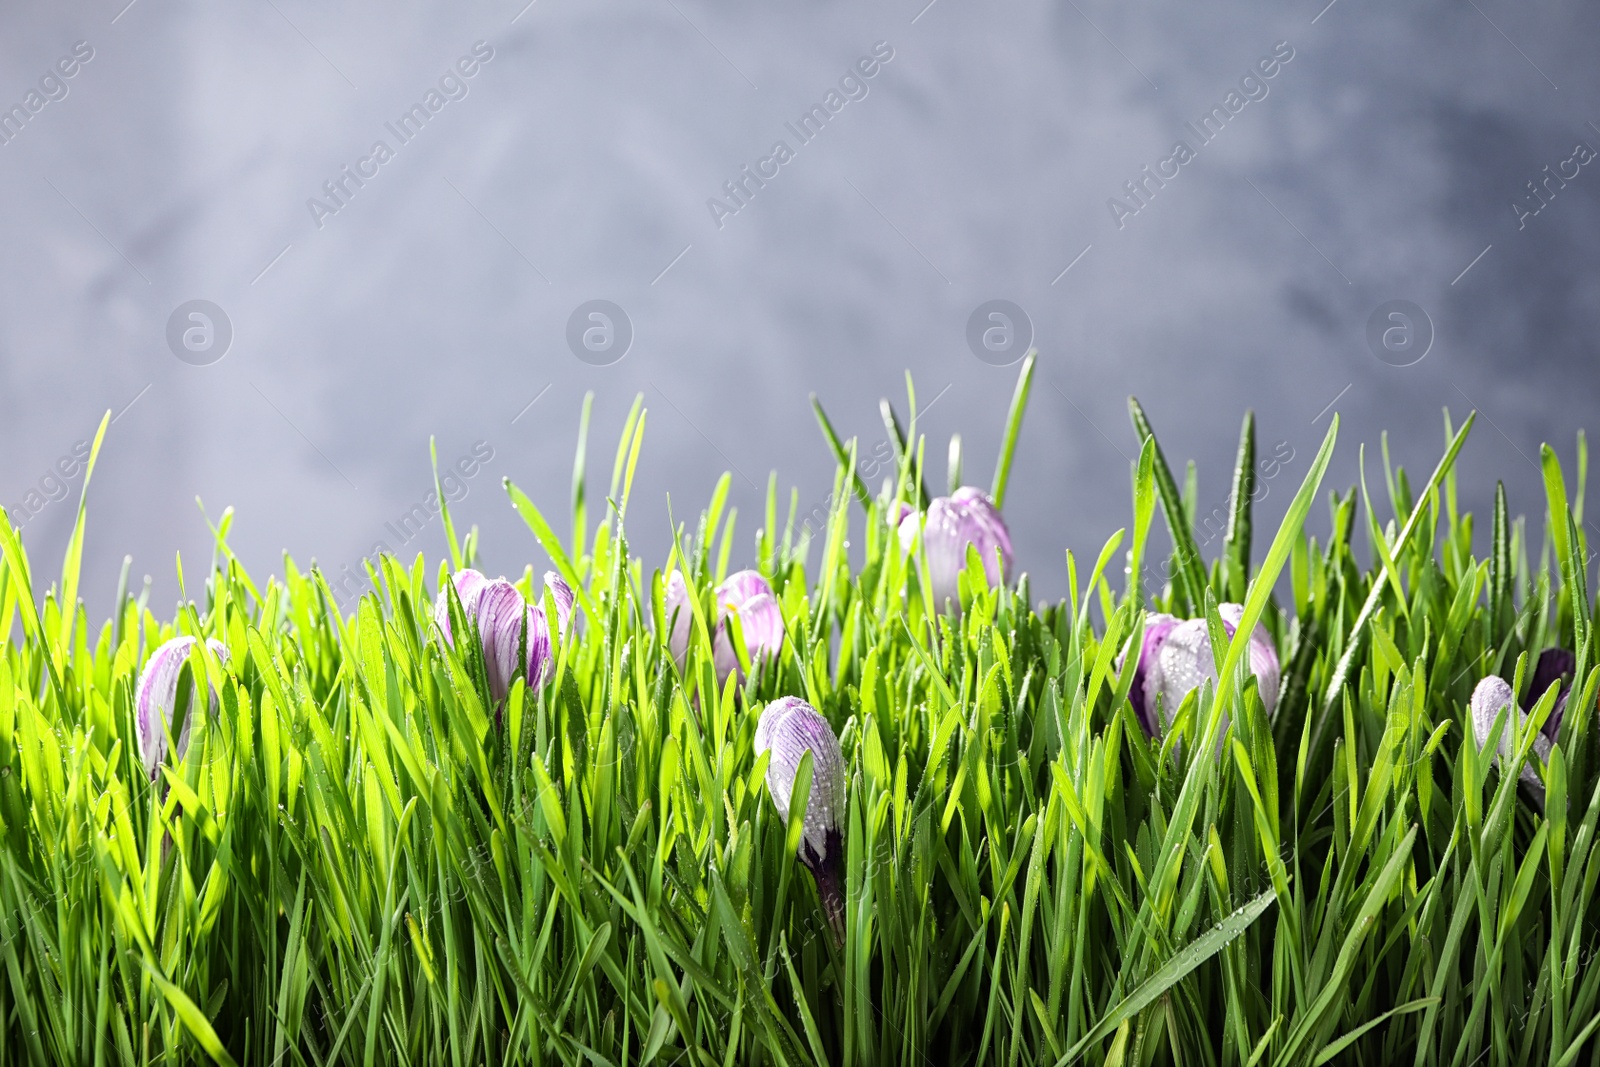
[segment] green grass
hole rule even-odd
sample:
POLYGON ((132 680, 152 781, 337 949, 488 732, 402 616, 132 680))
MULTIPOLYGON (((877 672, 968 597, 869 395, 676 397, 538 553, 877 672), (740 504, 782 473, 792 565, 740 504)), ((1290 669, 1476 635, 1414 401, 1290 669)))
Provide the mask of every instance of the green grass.
MULTIPOLYGON (((188 602, 166 622, 122 590, 115 618, 93 629, 77 600, 84 508, 57 582, 41 584, 10 524, 0 524, 0 917, 0 1063, 469 1064, 1227 1064, 1594 1063, 1600 1019, 1600 945, 1595 620, 1588 592, 1581 437, 1574 483, 1545 449, 1546 514, 1533 522, 1458 513, 1454 461, 1469 424, 1447 431, 1438 469, 1423 483, 1382 461, 1387 498, 1323 487, 1336 421, 1278 531, 1251 530, 1254 424, 1245 423, 1227 540, 1214 563, 1194 547, 1192 492, 1182 494, 1137 404, 1132 419, 1145 444, 1131 482, 1131 521, 1090 561, 1069 551, 1070 599, 1035 609, 1026 576, 994 590, 969 566, 960 616, 933 614, 917 558, 906 559, 883 516, 897 499, 923 499, 925 440, 884 403, 900 476, 877 497, 817 408, 839 465, 828 529, 809 539, 780 521, 775 479, 754 545, 738 534, 725 476, 666 561, 630 557, 625 523, 646 417, 637 403, 621 436, 603 508, 593 506, 580 442, 569 536, 514 485, 507 491, 544 554, 578 591, 579 634, 558 646, 555 680, 535 694, 516 683, 497 731, 471 641, 453 653, 434 632, 430 611, 448 561, 383 559, 357 612, 341 615, 324 580, 284 559, 284 577, 258 584, 228 550, 229 512, 218 521, 211 566, 178 574, 188 602), (779 822, 751 744, 760 707, 783 693, 806 698, 839 730, 848 774, 845 937, 836 943, 790 827, 779 822), (1543 812, 1472 743, 1467 696, 1485 673, 1520 679, 1552 644, 1578 651, 1577 685, 1548 769, 1543 812), (1238 639, 1218 651, 1222 682, 1186 698, 1168 738, 1147 741, 1126 698, 1133 674, 1116 667, 1151 609, 1198 616, 1228 599, 1247 605, 1238 639), (133 740, 133 688, 148 651, 175 633, 218 638, 229 661, 202 660, 220 699, 180 762, 149 783, 133 740), (749 558, 779 590, 790 638, 780 659, 745 685, 717 685, 704 623, 714 582, 749 558), (690 573, 701 617, 682 673, 662 644, 662 578, 674 565, 690 573), (1252 618, 1275 636, 1286 680, 1271 721, 1242 658, 1252 618), (1157 590, 1149 534, 1160 509, 1176 546, 1172 585, 1157 590)), ((1019 383, 992 489, 1004 497, 1032 363, 1019 383)), ((460 540, 445 514, 451 559, 471 562, 477 535, 460 540)), ((543 588, 531 566, 518 583, 530 597, 543 588)), ((1011 482, 1008 493, 1060 491, 1011 482)))

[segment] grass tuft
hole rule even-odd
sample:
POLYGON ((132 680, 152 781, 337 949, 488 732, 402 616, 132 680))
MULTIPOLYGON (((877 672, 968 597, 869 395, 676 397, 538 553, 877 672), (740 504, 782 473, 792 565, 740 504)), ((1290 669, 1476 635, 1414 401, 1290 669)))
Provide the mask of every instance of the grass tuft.
MULTIPOLYGON (((210 568, 188 571, 182 610, 159 620, 121 578, 114 615, 94 631, 76 598, 86 502, 57 580, 42 586, 11 523, 0 527, 0 1063, 453 1064, 1236 1064, 1593 1062, 1599 1029, 1600 760, 1592 737, 1600 683, 1583 506, 1587 448, 1579 441, 1576 486, 1546 446, 1541 547, 1507 511, 1503 487, 1476 544, 1474 516, 1456 511, 1456 459, 1474 421, 1449 429, 1444 457, 1416 487, 1383 453, 1386 506, 1367 489, 1332 494, 1327 528, 1311 520, 1338 434, 1337 415, 1280 528, 1254 537, 1255 424, 1244 419, 1221 558, 1208 569, 1194 540, 1193 517, 1138 401, 1129 404, 1142 449, 1131 483, 1131 516, 1084 574, 1069 550, 1070 599, 1033 604, 1026 573, 992 586, 972 553, 957 612, 936 612, 922 540, 905 551, 890 516, 928 501, 913 394, 907 424, 881 403, 898 474, 875 496, 818 402, 813 406, 838 470, 825 528, 780 529, 775 478, 748 557, 772 586, 787 631, 779 656, 718 679, 715 587, 742 558, 726 477, 659 566, 630 555, 626 519, 648 414, 637 401, 623 426, 600 519, 590 518, 586 398, 570 496, 570 536, 513 483, 505 486, 536 547, 577 593, 571 630, 553 635, 551 676, 492 703, 479 649, 444 642, 432 619, 439 585, 478 552, 445 512, 449 561, 378 559, 373 592, 343 614, 321 574, 296 567, 258 584, 227 547, 231 510, 216 523, 210 568), (778 818, 753 741, 761 707, 784 694, 807 699, 838 733, 846 767, 841 937, 799 856, 811 759, 803 760, 789 820, 778 818), (1476 683, 1494 672, 1526 688, 1542 650, 1573 650, 1577 671, 1547 764, 1532 755, 1535 729, 1553 718, 1556 690, 1532 695, 1530 723, 1502 714, 1512 747, 1540 772, 1543 800, 1477 746, 1466 705, 1476 683), (150 780, 135 741, 135 687, 151 650, 179 634, 222 641, 226 658, 197 643, 182 676, 211 682, 215 714, 196 698, 188 751, 150 780), (1180 701, 1165 737, 1146 738, 1129 698, 1150 612, 1209 619, 1215 675, 1180 701), (680 663, 667 647, 666 576, 676 567, 688 583, 691 640, 680 663), (1259 619, 1283 664, 1279 692, 1261 693, 1248 646, 1259 619), (1162 586, 1147 541, 1158 503, 1177 547, 1162 586), (1218 606, 1244 605, 1231 640, 1218 606)), ((1004 502, 1035 364, 1024 361, 989 491, 1004 502)), ((554 608, 533 565, 515 581, 528 600, 554 608)), ((455 634, 474 626, 453 592, 447 602, 455 634)), ((952 441, 950 484, 974 464, 952 441)))

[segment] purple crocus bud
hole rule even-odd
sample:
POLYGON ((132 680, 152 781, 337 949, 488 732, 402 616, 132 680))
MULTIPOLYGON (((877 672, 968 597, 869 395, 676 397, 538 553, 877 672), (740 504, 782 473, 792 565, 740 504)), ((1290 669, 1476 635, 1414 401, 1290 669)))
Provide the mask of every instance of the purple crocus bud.
MULTIPOLYGON (((966 563, 968 545, 974 546, 983 562, 987 578, 991 584, 1007 581, 1013 562, 1012 542, 1002 516, 989 496, 976 487, 961 487, 952 496, 933 499, 922 522, 922 531, 934 603, 941 608, 948 602, 958 604, 957 577, 966 563), (995 557, 998 548, 1001 560, 998 564, 995 557)), ((916 537, 918 517, 915 512, 902 513, 898 528, 901 546, 909 551, 916 537)))
POLYGON ((716 589, 718 624, 713 643, 714 661, 720 681, 738 669, 738 659, 729 635, 726 619, 729 614, 737 614, 748 655, 753 664, 779 655, 785 636, 783 616, 771 586, 764 577, 754 570, 744 570, 728 577, 716 589))
MULTIPOLYGON (((477 599, 488 580, 477 570, 468 568, 456 572, 452 578, 464 615, 469 618, 474 616, 477 599)), ((434 618, 447 641, 453 644, 450 619, 448 589, 441 589, 436 599, 434 618)))
POLYGON ((794 783, 804 752, 811 751, 813 763, 812 785, 804 817, 799 857, 811 872, 834 931, 842 940, 845 906, 842 833, 846 804, 844 763, 839 743, 827 721, 802 699, 787 695, 765 706, 755 733, 755 754, 771 751, 766 773, 767 788, 780 817, 787 825, 794 783))
POLYGON ((545 572, 544 583, 554 597, 558 618, 558 633, 564 639, 567 635, 567 629, 575 598, 574 592, 556 571, 545 572))
MULTIPOLYGON (((1141 648, 1128 698, 1140 722, 1148 736, 1155 737, 1160 733, 1160 725, 1156 720, 1156 695, 1158 691, 1158 667, 1160 650, 1172 630, 1181 621, 1172 615, 1163 613, 1150 613, 1146 619, 1141 648)), ((1123 668, 1119 658, 1118 671, 1123 668)))
MULTIPOLYGON (((1480 749, 1487 743, 1494 721, 1503 709, 1508 709, 1499 740, 1496 761, 1512 758, 1515 753, 1513 748, 1514 726, 1519 727, 1528 717, 1518 708, 1511 686, 1502 678, 1491 675, 1482 679, 1475 689, 1470 700, 1470 710, 1475 740, 1480 749)), ((1530 764, 1524 764, 1519 771, 1519 779, 1543 797, 1543 784, 1539 775, 1530 764)), ((1533 752, 1541 762, 1548 759, 1552 746, 1551 739, 1541 732, 1533 738, 1533 752)))
POLYGON ((668 632, 668 647, 681 672, 684 667, 693 625, 693 612, 689 600, 689 591, 681 573, 674 569, 666 579, 664 593, 664 609, 668 632))
POLYGON ((497 708, 505 701, 519 667, 523 670, 529 689, 535 689, 544 681, 549 665, 551 649, 548 628, 542 611, 527 602, 515 586, 503 578, 497 578, 484 584, 476 599, 476 616, 491 696, 497 708), (526 657, 519 661, 519 654, 526 627, 526 657))
MULTIPOLYGON (((1248 649, 1250 670, 1257 676, 1258 691, 1269 719, 1274 714, 1281 684, 1281 669, 1276 649, 1266 628, 1258 622, 1251 635, 1248 649)), ((1244 607, 1238 604, 1227 603, 1219 606, 1218 611, 1226 631, 1231 641, 1243 619, 1244 607)))
POLYGON ((1531 711, 1534 705, 1548 690, 1551 685, 1559 681, 1561 686, 1556 702, 1543 727, 1543 732, 1553 743, 1557 737, 1571 689, 1576 662, 1573 652, 1560 648, 1550 648, 1541 653, 1538 659, 1527 691, 1520 702, 1522 709, 1526 712, 1531 711))
MULTIPOLYGON (((179 700, 180 673, 195 643, 195 637, 183 636, 166 641, 153 652, 143 668, 136 687, 135 706, 135 726, 137 742, 146 771, 153 782, 167 753, 167 735, 171 729, 179 700)), ((192 691, 187 696, 190 705, 175 744, 174 762, 181 761, 186 751, 195 716, 199 713, 192 691)), ((207 645, 220 661, 226 662, 228 655, 227 647, 215 639, 207 639, 207 645)), ((216 694, 208 685, 211 711, 215 710, 216 694)))
MULTIPOLYGON (((1158 613, 1147 621, 1141 658, 1129 697, 1147 733, 1153 738, 1161 735, 1187 694, 1205 682, 1216 678, 1215 659, 1210 645, 1208 625, 1204 617, 1179 621, 1158 613), (1157 703, 1164 709, 1164 721, 1157 721, 1157 703)), ((1281 676, 1279 658, 1266 630, 1258 623, 1250 638, 1249 652, 1250 670, 1256 675, 1258 692, 1269 717, 1274 715, 1281 676)), ((1232 639, 1243 616, 1243 605, 1223 604, 1217 609, 1227 636, 1232 639)))

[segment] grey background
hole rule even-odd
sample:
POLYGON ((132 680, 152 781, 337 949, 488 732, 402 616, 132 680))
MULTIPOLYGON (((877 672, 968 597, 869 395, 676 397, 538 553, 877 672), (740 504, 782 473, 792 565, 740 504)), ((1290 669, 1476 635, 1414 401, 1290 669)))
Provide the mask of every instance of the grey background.
MULTIPOLYGON (((195 502, 238 509, 232 544, 260 580, 282 571, 281 552, 334 569, 356 563, 429 488, 428 435, 446 464, 486 440, 495 452, 454 512, 479 526, 491 574, 544 561, 498 484, 509 475, 564 529, 581 395, 595 391, 591 497, 603 497, 615 441, 636 392, 651 410, 631 525, 636 549, 658 566, 668 543, 667 507, 691 520, 729 467, 741 517, 734 563, 750 562, 769 470, 809 508, 827 498, 833 465, 808 409, 813 390, 866 453, 882 438, 875 402, 915 374, 938 485, 949 432, 965 437, 969 480, 987 485, 1016 369, 984 365, 964 341, 968 313, 992 297, 1017 301, 1031 316, 1042 360, 1006 507, 1020 563, 1050 596, 1066 593, 1065 547, 1088 559, 1129 516, 1127 394, 1141 396, 1174 463, 1199 461, 1202 513, 1224 503, 1240 415, 1256 409, 1264 452, 1282 440, 1296 455, 1271 484, 1259 521, 1274 524, 1337 409, 1344 422, 1332 486, 1353 483, 1358 445, 1389 429, 1393 456, 1423 478, 1443 446, 1442 408, 1484 413, 1462 463, 1462 505, 1483 512, 1500 478, 1519 512, 1542 508, 1536 448, 1551 440, 1573 470, 1573 439, 1600 391, 1591 342, 1599 316, 1594 163, 1520 230, 1510 203, 1582 141, 1600 146, 1595 8, 1504 0, 1170 3, 1098 0, 998 5, 959 0, 759 6, 700 0, 317 5, 298 0, 206 5, 158 0, 9 4, 0 15, 0 104, 17 103, 77 40, 95 56, 0 153, 0 503, 13 507, 108 409, 116 413, 91 490, 84 593, 96 617, 108 609, 124 553, 155 580, 154 609, 165 616, 176 595, 174 552, 201 569, 211 542, 195 502), (479 39, 495 56, 338 214, 317 227, 305 202, 368 148, 479 39), (1106 203, 1283 40, 1295 58, 1121 230, 1106 203), (895 57, 743 210, 717 227, 705 201, 761 156, 879 40, 895 57), (1415 367, 1378 361, 1364 339, 1369 312, 1388 299, 1414 300, 1431 316, 1437 339, 1415 367), (172 309, 197 297, 225 308, 235 335, 225 359, 201 368, 178 361, 164 340, 172 309), (590 367, 566 348, 568 314, 596 297, 627 309, 636 339, 620 363, 590 367)), ((73 516, 73 495, 27 520, 23 535, 41 585, 55 575, 73 516)), ((443 554, 438 521, 403 550, 443 554)))

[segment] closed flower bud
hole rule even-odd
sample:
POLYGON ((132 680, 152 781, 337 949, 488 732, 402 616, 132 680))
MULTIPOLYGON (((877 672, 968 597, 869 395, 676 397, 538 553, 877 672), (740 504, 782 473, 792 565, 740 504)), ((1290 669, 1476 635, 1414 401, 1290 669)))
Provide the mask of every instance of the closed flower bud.
MULTIPOLYGON (((167 741, 180 700, 179 685, 182 668, 188 660, 196 639, 188 635, 166 641, 152 653, 139 677, 135 699, 135 729, 138 746, 146 771, 153 782, 167 753, 167 741)), ((180 696, 187 708, 180 731, 174 741, 174 762, 181 761, 186 751, 194 718, 201 712, 193 695, 199 690, 196 683, 180 696)), ((220 661, 227 662, 227 648, 217 639, 208 639, 207 645, 220 661)), ((209 711, 215 712, 216 694, 207 683, 209 711)))
MULTIPOLYGON (((477 598, 488 580, 478 570, 467 568, 454 573, 452 580, 464 615, 469 619, 474 616, 477 598)), ((450 618, 448 589, 441 588, 436 600, 434 611, 434 619, 447 640, 453 643, 450 618)))
POLYGON ((666 578, 664 592, 664 610, 668 633, 668 647, 680 670, 684 667, 688 648, 693 628, 693 614, 687 586, 680 571, 674 570, 666 578))
POLYGON ((531 690, 542 684, 548 671, 551 649, 547 625, 542 610, 526 601, 516 587, 502 577, 485 583, 476 599, 476 615, 491 697, 497 709, 504 702, 520 667, 531 690), (519 650, 523 648, 525 630, 525 656, 519 658, 519 650))
POLYGON ((558 634, 565 640, 575 597, 574 592, 556 571, 547 571, 544 576, 544 584, 553 596, 558 616, 558 634))
MULTIPOLYGON (((1510 685, 1501 677, 1490 675, 1481 680, 1475 689, 1470 700, 1470 711, 1475 740, 1480 749, 1488 742, 1490 732, 1496 718, 1506 708, 1506 713, 1497 748, 1496 761, 1513 758, 1515 754, 1513 743, 1515 732, 1527 718, 1527 714, 1519 709, 1510 685)), ((1519 779, 1536 793, 1542 802, 1543 794, 1543 781, 1531 765, 1524 764, 1519 771, 1519 779)), ((1532 750, 1541 762, 1547 760, 1552 747, 1551 739, 1542 732, 1533 737, 1532 750)))
POLYGON ((966 564, 968 545, 974 547, 983 563, 987 579, 992 585, 1008 580, 1013 561, 1012 545, 1008 530, 998 509, 986 493, 971 486, 959 488, 952 496, 933 499, 924 518, 903 505, 899 510, 898 532, 902 546, 909 551, 913 546, 920 521, 934 605, 942 609, 948 602, 959 608, 957 578, 966 564))
MULTIPOLYGON (((464 615, 476 623, 482 647, 489 687, 498 720, 500 707, 508 694, 520 665, 530 689, 537 689, 545 680, 550 668, 551 647, 548 627, 542 609, 527 602, 513 584, 503 578, 489 580, 476 570, 464 569, 452 577, 464 615), (526 657, 519 662, 518 655, 526 625, 526 657)), ((448 643, 455 644, 449 621, 448 589, 439 593, 433 615, 448 643)), ((545 580, 555 594, 559 613, 564 592, 569 612, 572 593, 557 576, 551 585, 551 574, 545 580)))
POLYGON ((1157 721, 1157 710, 1154 697, 1158 687, 1154 683, 1159 667, 1159 654, 1170 633, 1181 622, 1174 616, 1162 613, 1150 613, 1146 619, 1141 648, 1128 698, 1147 735, 1153 738, 1160 735, 1162 724, 1157 721))
MULTIPOLYGON (((713 662, 720 682, 738 669, 738 657, 733 647, 727 620, 730 614, 737 614, 748 656, 753 664, 776 657, 781 650, 785 634, 782 612, 770 584, 755 570, 744 570, 728 577, 715 589, 715 615, 712 621, 713 662)), ((681 671, 684 666, 692 634, 693 618, 689 590, 680 572, 675 570, 667 577, 664 608, 668 627, 668 646, 681 671)))
MULTIPOLYGON (((1210 644, 1207 621, 1203 618, 1180 620, 1166 614, 1151 614, 1147 619, 1139 662, 1128 698, 1150 738, 1162 735, 1186 695, 1208 680, 1216 679, 1215 660, 1210 644)), ((1249 667, 1256 676, 1258 692, 1269 717, 1275 712, 1281 675, 1277 653, 1264 627, 1257 625, 1249 641, 1249 667)), ((1229 603, 1217 607, 1225 631, 1231 640, 1243 618, 1243 606, 1229 603)))
POLYGON ((718 622, 713 644, 714 660, 720 681, 739 668, 727 622, 727 616, 737 614, 748 656, 753 665, 777 657, 781 650, 785 634, 783 616, 771 586, 757 571, 745 570, 730 576, 716 588, 718 622))
POLYGON ((805 752, 812 752, 812 784, 804 817, 799 857, 811 871, 831 924, 839 936, 843 935, 844 897, 842 828, 846 802, 844 763, 838 740, 826 720, 804 701, 788 695, 765 706, 755 733, 755 754, 770 752, 766 775, 767 787, 781 820, 788 822, 795 779, 805 752))

